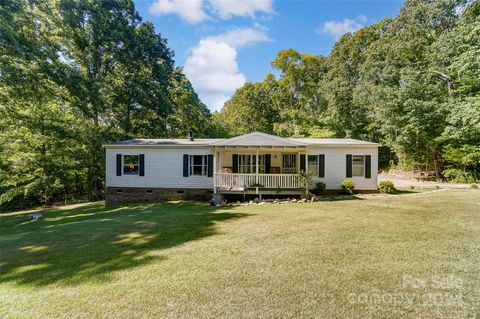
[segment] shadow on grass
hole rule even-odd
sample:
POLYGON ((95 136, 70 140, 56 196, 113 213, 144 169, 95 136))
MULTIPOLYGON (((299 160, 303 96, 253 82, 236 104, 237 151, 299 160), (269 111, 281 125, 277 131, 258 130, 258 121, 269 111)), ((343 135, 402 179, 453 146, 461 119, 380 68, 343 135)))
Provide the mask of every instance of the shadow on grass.
POLYGON ((35 222, 26 221, 28 214, 15 214, 0 216, 0 235, 0 282, 14 281, 18 284, 38 286, 55 283, 74 285, 89 280, 99 281, 109 280, 112 272, 132 268, 165 258, 159 251, 216 234, 215 223, 248 216, 248 214, 228 212, 229 207, 214 207, 198 202, 170 202, 114 207, 104 207, 103 203, 94 203, 79 205, 70 209, 58 209, 42 211, 43 218, 35 222))
POLYGON ((319 195, 319 201, 341 201, 360 200, 364 200, 364 198, 359 197, 355 195, 319 195))
POLYGON ((407 190, 403 189, 401 190, 397 189, 391 194, 394 195, 404 195, 409 194, 420 193, 420 191, 416 190, 407 190))

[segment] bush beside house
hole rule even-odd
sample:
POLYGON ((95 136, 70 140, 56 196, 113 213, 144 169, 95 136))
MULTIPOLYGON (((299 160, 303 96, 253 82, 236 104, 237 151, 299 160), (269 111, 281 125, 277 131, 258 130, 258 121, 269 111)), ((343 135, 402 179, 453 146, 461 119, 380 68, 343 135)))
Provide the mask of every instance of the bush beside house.
POLYGON ((385 193, 390 194, 394 193, 396 189, 395 188, 393 182, 389 180, 384 180, 379 183, 379 190, 381 193, 385 193))
POLYGON ((355 187, 355 185, 352 179, 344 179, 341 183, 342 191, 347 194, 353 194, 355 187))

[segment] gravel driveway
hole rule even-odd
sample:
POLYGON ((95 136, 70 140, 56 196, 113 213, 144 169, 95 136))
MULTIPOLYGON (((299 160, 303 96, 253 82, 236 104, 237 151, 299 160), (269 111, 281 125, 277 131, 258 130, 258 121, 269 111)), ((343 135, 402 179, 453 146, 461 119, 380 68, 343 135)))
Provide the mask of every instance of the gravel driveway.
POLYGON ((446 183, 430 181, 419 181, 415 179, 405 177, 393 174, 381 173, 378 177, 379 181, 385 180, 389 180, 393 182, 396 188, 409 188, 413 185, 417 188, 436 188, 434 187, 457 189, 466 189, 471 188, 471 184, 450 183, 446 183))

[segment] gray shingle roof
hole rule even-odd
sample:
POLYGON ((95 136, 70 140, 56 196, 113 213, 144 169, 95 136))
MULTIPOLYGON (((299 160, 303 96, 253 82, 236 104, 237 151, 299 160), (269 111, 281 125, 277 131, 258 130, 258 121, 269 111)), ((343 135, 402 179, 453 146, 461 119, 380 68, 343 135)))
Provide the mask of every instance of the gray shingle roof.
POLYGON ((224 140, 222 139, 195 139, 192 141, 188 139, 132 139, 124 141, 113 142, 107 145, 110 146, 129 146, 133 145, 133 146, 137 145, 150 146, 161 146, 190 145, 210 145, 216 142, 224 140))
POLYGON ((289 138, 289 140, 291 140, 300 141, 308 145, 323 145, 327 146, 342 145, 362 145, 381 146, 381 144, 360 140, 354 139, 350 139, 344 138, 346 139, 338 138, 289 138))
POLYGON ((235 137, 214 143, 211 145, 218 146, 282 146, 280 147, 287 146, 293 147, 302 146, 306 145, 302 142, 284 138, 259 132, 251 133, 235 137))
POLYGON ((227 139, 195 139, 192 141, 188 139, 134 139, 123 141, 113 142, 105 146, 266 146, 289 147, 322 146, 381 146, 381 144, 365 141, 353 139, 327 138, 284 138, 259 132, 255 132, 227 139))

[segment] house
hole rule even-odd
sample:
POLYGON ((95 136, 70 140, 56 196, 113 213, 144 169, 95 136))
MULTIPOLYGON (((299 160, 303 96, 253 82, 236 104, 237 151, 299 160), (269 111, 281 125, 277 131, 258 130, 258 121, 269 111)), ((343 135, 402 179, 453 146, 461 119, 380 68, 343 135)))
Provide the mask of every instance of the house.
POLYGON ((378 148, 380 144, 353 139, 307 138, 285 138, 257 132, 226 139, 195 139, 191 133, 188 139, 135 139, 113 143, 106 145, 106 187, 105 196, 107 205, 134 202, 168 199, 211 199, 213 194, 242 194, 299 195, 303 192, 299 173, 307 171, 312 174, 314 182, 324 181, 327 190, 339 190, 343 179, 350 178, 354 181, 356 190, 363 191, 377 191, 378 157, 378 148))

